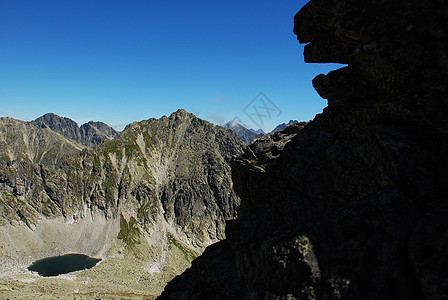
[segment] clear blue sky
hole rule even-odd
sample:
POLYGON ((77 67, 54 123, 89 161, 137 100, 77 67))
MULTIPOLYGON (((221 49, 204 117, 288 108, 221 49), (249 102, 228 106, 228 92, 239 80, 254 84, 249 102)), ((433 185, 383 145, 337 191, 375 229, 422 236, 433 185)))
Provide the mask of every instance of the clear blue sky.
POLYGON ((258 104, 252 100, 262 91, 278 109, 268 118, 263 118, 263 130, 270 130, 278 124, 292 119, 310 120, 326 106, 326 100, 319 98, 310 81, 317 75, 339 67, 334 65, 303 64, 303 46, 298 43, 292 31, 294 14, 308 1, 283 0, 279 1, 227 1, 209 0, 205 1, 95 0, 22 0, 18 1, 0 0, 0 116, 9 116, 28 121, 49 112, 68 117, 81 124, 90 120, 103 121, 114 127, 153 117, 157 118, 182 108, 216 124, 229 121, 237 116, 250 127, 258 127, 244 112, 245 107, 258 104))

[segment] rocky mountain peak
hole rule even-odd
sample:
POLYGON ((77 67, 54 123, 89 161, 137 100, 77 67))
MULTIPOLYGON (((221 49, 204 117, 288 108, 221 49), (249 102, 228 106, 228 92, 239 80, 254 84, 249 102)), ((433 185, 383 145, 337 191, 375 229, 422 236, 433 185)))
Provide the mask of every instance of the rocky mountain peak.
POLYGON ((80 142, 81 140, 81 133, 80 135, 78 124, 74 121, 68 118, 59 116, 53 113, 48 113, 30 122, 40 128, 48 128, 66 137, 75 141, 80 142))
POLYGON ((93 147, 116 136, 118 132, 108 125, 102 122, 95 122, 91 121, 79 127, 77 123, 69 118, 59 116, 53 113, 48 113, 30 122, 39 128, 48 128, 57 133, 76 142, 88 147, 93 147))

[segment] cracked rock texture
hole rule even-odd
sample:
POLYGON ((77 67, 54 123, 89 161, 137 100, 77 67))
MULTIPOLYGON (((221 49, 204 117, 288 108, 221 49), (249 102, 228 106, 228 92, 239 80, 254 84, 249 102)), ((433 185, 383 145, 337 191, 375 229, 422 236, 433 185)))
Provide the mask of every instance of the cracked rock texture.
POLYGON ((320 96, 328 100, 328 107, 298 133, 290 129, 254 143, 232 163, 232 174, 236 192, 242 199, 237 219, 227 222, 226 239, 207 251, 193 263, 192 267, 167 285, 161 299, 198 299, 203 295, 213 299, 448 299, 448 192, 448 108, 448 50, 447 46, 448 0, 421 1, 377 0, 312 0, 296 14, 294 31, 301 43, 307 43, 304 54, 305 61, 319 63, 338 62, 349 66, 314 78, 313 83, 320 96))

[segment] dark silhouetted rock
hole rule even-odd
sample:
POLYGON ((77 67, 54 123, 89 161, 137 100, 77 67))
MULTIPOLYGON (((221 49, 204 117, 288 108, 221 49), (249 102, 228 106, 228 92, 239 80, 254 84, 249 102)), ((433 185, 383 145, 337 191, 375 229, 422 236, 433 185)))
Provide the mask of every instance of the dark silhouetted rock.
POLYGON ((210 246, 205 250, 204 254, 192 262, 193 267, 184 272, 182 276, 178 276, 171 281, 165 288, 166 292, 158 299, 217 299, 237 299, 241 292, 241 287, 238 281, 236 281, 238 275, 236 267, 234 263, 235 258, 227 243, 219 242, 210 246), (171 292, 171 285, 173 289, 171 292))
MULTIPOLYGON (((226 258, 235 257, 234 261, 226 260, 238 270, 233 283, 242 287, 235 298, 244 299, 448 299, 448 192, 448 76, 447 67, 448 3, 444 1, 404 1, 310 0, 295 17, 295 31, 301 43, 307 43, 304 54, 307 62, 325 63, 329 62, 344 63, 347 67, 316 77, 312 82, 320 95, 328 100, 328 107, 292 138, 274 136, 254 143, 231 164, 235 190, 242 200, 237 219, 227 223, 226 240, 218 245, 226 258)), ((187 300, 192 295, 213 289, 215 296, 224 293, 213 278, 203 279, 201 268, 214 269, 212 257, 200 257, 211 264, 194 264, 188 272, 169 285, 162 297, 174 299, 183 294, 187 300), (193 284, 188 274, 197 274, 197 281, 203 281, 208 285, 193 284)), ((221 254, 215 249, 203 255, 221 254)))

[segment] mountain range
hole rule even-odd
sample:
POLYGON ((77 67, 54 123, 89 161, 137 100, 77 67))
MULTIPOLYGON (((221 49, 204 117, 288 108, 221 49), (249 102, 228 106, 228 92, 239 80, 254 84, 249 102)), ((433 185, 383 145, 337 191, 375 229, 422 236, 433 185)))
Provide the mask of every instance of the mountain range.
MULTIPOLYGON (((236 217, 236 209, 240 201, 233 191, 229 161, 233 155, 240 154, 245 144, 239 137, 223 128, 197 118, 192 114, 180 110, 167 117, 132 123, 119 133, 103 123, 90 122, 78 127, 74 121, 49 113, 29 123, 9 118, 0 118, 0 245, 9 245, 0 247, 1 274, 26 272, 26 266, 36 259, 67 253, 81 253, 105 259, 101 266, 107 268, 129 264, 142 271, 140 277, 151 278, 152 288, 141 295, 155 295, 160 292, 166 281, 186 268, 192 259, 201 253, 205 247, 225 238, 225 222, 236 217), (144 268, 157 271, 149 274, 144 268)), ((135 281, 132 274, 120 276, 120 283, 112 286, 112 291, 143 290, 142 284, 135 281)), ((109 285, 106 280, 112 272, 91 279, 109 285)))
POLYGON ((300 126, 304 126, 310 122, 300 122, 296 120, 291 120, 287 123, 284 123, 280 124, 273 129, 270 133, 271 135, 277 132, 278 131, 284 130, 285 128, 294 124, 300 124, 300 126))
POLYGON ((97 140, 66 119, 50 115, 37 122, 25 122, 8 118, 0 118, 0 282, 2 297, 32 299, 44 295, 54 298, 237 299, 448 299, 448 189, 448 105, 447 6, 445 1, 351 0, 339 1, 310 0, 294 17, 294 32, 304 47, 305 62, 314 63, 338 63, 346 66, 312 79, 315 89, 329 105, 309 123, 293 123, 281 130, 255 138, 249 144, 231 131, 204 121, 182 110, 161 118, 132 123, 114 137, 104 126, 94 124, 97 140), (70 252, 81 253, 104 259, 96 267, 57 278, 41 278, 27 271, 26 266, 36 259, 70 252))
POLYGON ((30 122, 40 128, 48 128, 60 134, 85 146, 92 147, 106 140, 112 139, 119 134, 118 132, 108 125, 102 122, 95 122, 91 121, 80 126, 74 121, 68 118, 59 116, 52 113, 48 113, 30 122))
MULTIPOLYGON (((229 129, 235 133, 247 143, 245 144, 250 144, 255 139, 261 137, 266 134, 262 129, 255 130, 253 129, 249 129, 235 121, 231 121, 222 126, 226 129, 229 129)), ((278 131, 282 130, 289 126, 294 124, 299 123, 301 127, 305 126, 308 122, 302 122, 290 120, 288 123, 284 123, 280 124, 273 129, 269 134, 271 135, 278 131)))

